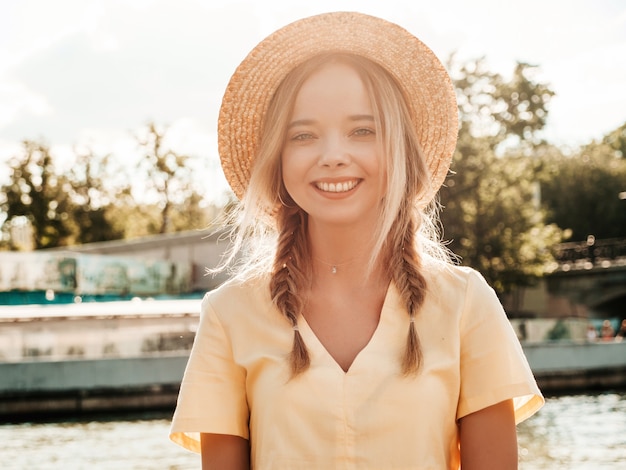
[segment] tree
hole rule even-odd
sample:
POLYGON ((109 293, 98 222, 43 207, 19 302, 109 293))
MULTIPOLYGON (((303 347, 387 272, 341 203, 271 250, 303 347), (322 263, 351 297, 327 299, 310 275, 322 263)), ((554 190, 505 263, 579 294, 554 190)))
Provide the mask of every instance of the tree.
POLYGON ((603 143, 607 145, 613 150, 615 151, 615 156, 626 160, 626 122, 613 131, 609 132, 602 140, 603 143))
POLYGON ((64 246, 71 243, 73 232, 70 219, 74 208, 69 195, 71 191, 71 183, 62 175, 57 174, 49 149, 44 143, 27 140, 23 142, 23 154, 14 157, 9 161, 10 173, 10 182, 2 187, 4 197, 0 202, 0 207, 6 215, 6 221, 3 225, 3 231, 7 230, 14 218, 19 217, 26 217, 32 226, 34 238, 34 244, 36 249, 64 246))
POLYGON ((626 190, 626 161, 620 148, 626 141, 620 141, 618 136, 624 136, 625 125, 609 133, 601 142, 593 142, 581 148, 571 156, 566 156, 559 152, 551 152, 542 156, 543 170, 540 175, 542 202, 548 214, 547 220, 571 231, 573 241, 585 241, 590 234, 598 239, 626 237, 626 201, 619 198, 620 194, 626 190))
POLYGON ((544 273, 547 266, 553 261, 551 247, 562 241, 562 231, 554 224, 546 224, 539 204, 537 184, 534 180, 535 170, 534 161, 524 156, 509 156, 497 157, 493 150, 492 137, 474 137, 462 132, 454 162, 463 161, 463 165, 441 190, 441 200, 445 207, 442 216, 446 239, 450 239, 450 249, 461 257, 462 263, 478 269, 500 293, 510 292, 515 286, 529 285, 544 273))
MULTIPOLYGON (((161 206, 154 204, 139 204, 127 198, 125 203, 121 201, 115 205, 112 218, 115 227, 119 230, 123 231, 125 239, 149 236, 159 233, 162 226, 162 211, 161 206)), ((195 192, 191 200, 172 205, 170 224, 171 231, 181 231, 206 228, 209 224, 211 215, 218 210, 212 206, 203 207, 204 201, 195 192)))
POLYGON ((149 124, 139 142, 145 155, 138 168, 144 172, 134 172, 131 179, 125 170, 114 166, 116 160, 110 155, 100 156, 88 147, 78 152, 71 168, 66 174, 58 173, 51 150, 41 142, 25 141, 23 151, 10 161, 11 174, 9 183, 0 189, 0 220, 3 235, 0 239, 1 248, 24 249, 29 245, 22 240, 27 231, 32 229, 35 249, 103 241, 206 227, 210 213, 216 210, 206 204, 199 192, 193 188, 188 157, 164 148, 165 131, 160 131, 155 124, 149 124))
POLYGON ((156 234, 203 228, 209 224, 209 219, 215 210, 195 188, 192 179, 192 157, 178 153, 167 146, 168 140, 167 129, 162 128, 151 122, 138 133, 137 138, 142 155, 132 178, 132 184, 116 189, 115 204, 108 208, 107 213, 116 230, 123 232, 125 238, 133 238, 156 234))
POLYGON ((175 231, 206 228, 209 224, 211 215, 215 210, 209 206, 205 206, 204 200, 200 194, 194 191, 190 194, 189 198, 180 204, 176 204, 173 209, 171 221, 172 227, 175 231))
POLYGON ((112 190, 108 188, 105 180, 109 180, 110 154, 102 157, 95 154, 91 149, 87 150, 77 154, 76 161, 69 173, 68 178, 72 188, 72 198, 74 205, 71 218, 76 233, 75 242, 80 243, 88 243, 113 240, 123 238, 124 232, 122 228, 117 226, 112 220, 115 215, 115 200, 122 194, 129 191, 126 187, 111 194, 112 190))
POLYGON ((546 84, 533 81, 533 75, 538 70, 536 66, 525 63, 517 63, 511 80, 507 82, 499 80, 495 87, 494 96, 497 106, 494 117, 500 125, 499 134, 506 139, 511 136, 516 136, 519 145, 533 148, 542 142, 538 137, 538 133, 545 126, 548 113, 547 106, 554 93, 546 84))
POLYGON ((511 80, 507 81, 500 76, 487 70, 485 62, 481 59, 464 64, 456 69, 455 82, 458 96, 461 124, 458 143, 452 166, 454 174, 449 177, 440 193, 443 207, 442 221, 451 250, 461 257, 462 263, 477 268, 500 293, 506 293, 516 286, 531 284, 553 259, 549 247, 561 241, 562 233, 556 225, 546 225, 539 203, 536 180, 537 160, 528 157, 529 150, 541 145, 537 135, 545 123, 548 102, 552 94, 546 85, 534 82, 528 77, 529 65, 519 63, 511 80))
POLYGON ((484 58, 473 60, 460 64, 456 63, 453 56, 448 65, 453 75, 462 126, 460 131, 465 131, 475 136, 493 136, 492 145, 495 151, 505 142, 508 147, 515 146, 526 148, 540 144, 539 131, 545 126, 548 113, 548 105, 554 93, 547 85, 533 80, 537 67, 526 63, 517 62, 511 79, 507 81, 499 74, 489 71, 484 58))
POLYGON ((192 209, 196 210, 201 199, 191 185, 191 168, 187 165, 190 157, 165 148, 164 143, 166 135, 166 130, 159 130, 155 123, 150 123, 144 131, 144 137, 137 137, 144 155, 138 166, 147 174, 146 182, 147 189, 151 191, 151 197, 155 199, 160 212, 157 233, 173 232, 176 228, 173 221, 175 208, 179 207, 184 211, 192 209))

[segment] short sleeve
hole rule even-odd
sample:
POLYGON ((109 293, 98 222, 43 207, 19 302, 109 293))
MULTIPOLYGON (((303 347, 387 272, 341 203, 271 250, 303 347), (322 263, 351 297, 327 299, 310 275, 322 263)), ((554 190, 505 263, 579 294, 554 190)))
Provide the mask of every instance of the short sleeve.
POLYGON ((170 431, 170 437, 172 441, 192 451, 200 452, 200 433, 214 433, 236 435, 248 439, 248 419, 249 413, 245 390, 246 373, 244 368, 235 363, 229 338, 210 302, 210 293, 203 299, 199 326, 183 378, 170 431))
POLYGON ((461 388, 457 415, 457 419, 487 407, 508 399, 514 399, 516 424, 533 415, 543 405, 544 401, 527 361, 520 343, 495 293, 480 274, 471 270, 467 285, 466 300, 461 319, 461 341, 460 358, 461 388))

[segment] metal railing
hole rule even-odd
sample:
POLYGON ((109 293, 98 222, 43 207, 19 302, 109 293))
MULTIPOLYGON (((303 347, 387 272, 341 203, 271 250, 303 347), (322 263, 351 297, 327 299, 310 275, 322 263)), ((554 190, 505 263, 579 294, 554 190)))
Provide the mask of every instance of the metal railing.
POLYGON ((555 252, 555 258, 558 263, 563 264, 575 264, 581 261, 586 261, 594 265, 624 259, 626 259, 626 239, 621 238, 597 240, 591 235, 586 242, 577 242, 563 243, 557 246, 555 252))

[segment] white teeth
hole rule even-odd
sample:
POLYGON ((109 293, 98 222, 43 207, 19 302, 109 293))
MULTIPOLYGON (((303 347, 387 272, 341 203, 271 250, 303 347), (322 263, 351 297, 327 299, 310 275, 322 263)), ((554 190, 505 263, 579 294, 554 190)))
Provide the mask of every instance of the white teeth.
POLYGON ((320 182, 316 183, 316 187, 321 190, 325 192, 336 192, 334 193, 344 192, 348 191, 352 189, 357 185, 358 181, 356 180, 353 180, 340 183, 334 183, 320 182))

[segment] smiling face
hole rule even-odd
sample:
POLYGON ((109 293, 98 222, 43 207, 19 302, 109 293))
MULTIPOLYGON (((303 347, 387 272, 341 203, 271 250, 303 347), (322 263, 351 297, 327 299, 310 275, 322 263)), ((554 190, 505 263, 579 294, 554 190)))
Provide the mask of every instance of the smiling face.
POLYGON ((371 101, 362 80, 354 68, 342 62, 334 61, 323 65, 305 80, 296 97, 291 117, 288 124, 281 156, 283 182, 290 196, 309 216, 309 223, 348 224, 362 224, 367 227, 374 227, 380 214, 381 202, 384 196, 385 179, 382 164, 382 145, 371 101))

